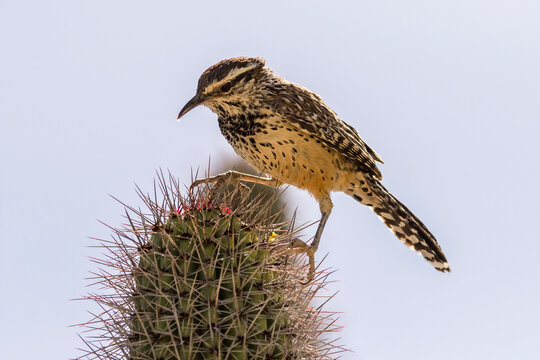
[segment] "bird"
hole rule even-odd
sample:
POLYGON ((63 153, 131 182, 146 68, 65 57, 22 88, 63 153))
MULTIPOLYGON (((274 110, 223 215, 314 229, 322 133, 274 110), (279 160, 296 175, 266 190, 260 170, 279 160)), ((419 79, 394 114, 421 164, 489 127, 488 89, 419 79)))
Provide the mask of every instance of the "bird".
POLYGON ((383 163, 382 159, 360 136, 356 129, 341 119, 316 93, 276 75, 266 64, 264 59, 257 57, 237 57, 223 60, 205 70, 199 78, 195 96, 188 101, 178 114, 178 120, 191 110, 200 105, 206 106, 217 115, 220 131, 238 155, 265 176, 257 176, 231 171, 208 178, 196 180, 191 186, 231 179, 235 181, 257 183, 276 187, 287 184, 306 190, 318 201, 321 217, 311 244, 295 239, 288 245, 292 253, 305 253, 310 260, 306 283, 312 280, 315 272, 314 255, 318 248, 323 231, 333 207, 330 192, 344 192, 362 204, 370 207, 389 229, 407 246, 421 255, 438 271, 449 272, 450 266, 435 237, 421 221, 381 184, 382 175, 376 163, 383 163))

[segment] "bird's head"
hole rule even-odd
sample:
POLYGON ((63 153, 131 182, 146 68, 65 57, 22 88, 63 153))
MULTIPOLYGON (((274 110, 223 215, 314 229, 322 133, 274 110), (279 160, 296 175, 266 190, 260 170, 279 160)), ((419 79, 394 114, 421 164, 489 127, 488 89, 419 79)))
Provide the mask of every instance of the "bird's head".
POLYGON ((178 120, 189 111, 199 105, 204 105, 209 107, 213 111, 217 113, 224 110, 224 108, 228 108, 232 111, 234 108, 253 101, 252 96, 257 93, 256 90, 264 74, 272 72, 265 66, 265 62, 262 58, 244 57, 238 57, 222 61, 212 66, 202 73, 199 79, 196 94, 182 109, 178 115, 178 120))

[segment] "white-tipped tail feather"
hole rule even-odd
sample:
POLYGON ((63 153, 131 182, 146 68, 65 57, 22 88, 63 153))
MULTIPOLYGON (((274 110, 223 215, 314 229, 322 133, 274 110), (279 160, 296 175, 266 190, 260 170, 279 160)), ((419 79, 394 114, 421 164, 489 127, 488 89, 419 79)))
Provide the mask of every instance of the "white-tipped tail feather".
POLYGON ((347 192, 360 202, 373 208, 373 210, 394 234, 407 246, 421 255, 437 270, 444 272, 450 272, 450 267, 446 258, 433 234, 427 228, 407 207, 393 196, 378 180, 365 178, 364 186, 351 189, 347 192), (354 190, 353 194, 350 190, 354 190))

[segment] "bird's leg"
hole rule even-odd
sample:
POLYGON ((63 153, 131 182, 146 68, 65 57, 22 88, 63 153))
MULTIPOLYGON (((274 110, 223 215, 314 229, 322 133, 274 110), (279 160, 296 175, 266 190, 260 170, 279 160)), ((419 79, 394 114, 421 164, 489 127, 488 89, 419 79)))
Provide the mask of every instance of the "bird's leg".
POLYGON ((306 281, 301 284, 307 284, 313 280, 315 272, 315 262, 314 255, 318 248, 321 236, 325 226, 333 207, 329 194, 325 194, 322 198, 319 199, 319 203, 321 214, 321 218, 311 245, 308 245, 303 241, 297 238, 293 239, 288 245, 284 245, 287 247, 284 251, 287 253, 299 254, 304 252, 307 256, 309 261, 309 270, 306 279, 306 281))

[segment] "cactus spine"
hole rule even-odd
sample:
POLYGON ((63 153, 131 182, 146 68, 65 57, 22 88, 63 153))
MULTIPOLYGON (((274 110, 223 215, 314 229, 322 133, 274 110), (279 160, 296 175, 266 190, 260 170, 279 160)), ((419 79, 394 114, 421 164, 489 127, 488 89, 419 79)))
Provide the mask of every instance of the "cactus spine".
POLYGON ((273 250, 292 238, 293 230, 287 230, 284 223, 276 223, 277 216, 269 211, 271 203, 238 199, 240 192, 234 190, 217 199, 210 200, 207 192, 201 192, 187 199, 182 197, 176 182, 170 177, 167 182, 161 174, 158 182, 163 201, 159 206, 155 197, 141 196, 149 210, 148 214, 127 206, 129 225, 122 229, 116 229, 113 241, 101 241, 108 253, 106 261, 98 260, 102 267, 97 279, 109 290, 104 294, 91 294, 86 298, 100 303, 104 311, 86 324, 94 333, 94 337, 85 339, 88 348, 81 358, 92 359, 156 360, 191 359, 331 359, 343 349, 326 339, 327 333, 337 330, 334 313, 328 313, 310 306, 310 302, 324 284, 327 274, 321 273, 310 286, 300 285, 305 271, 303 263, 292 257, 276 254, 273 250))

